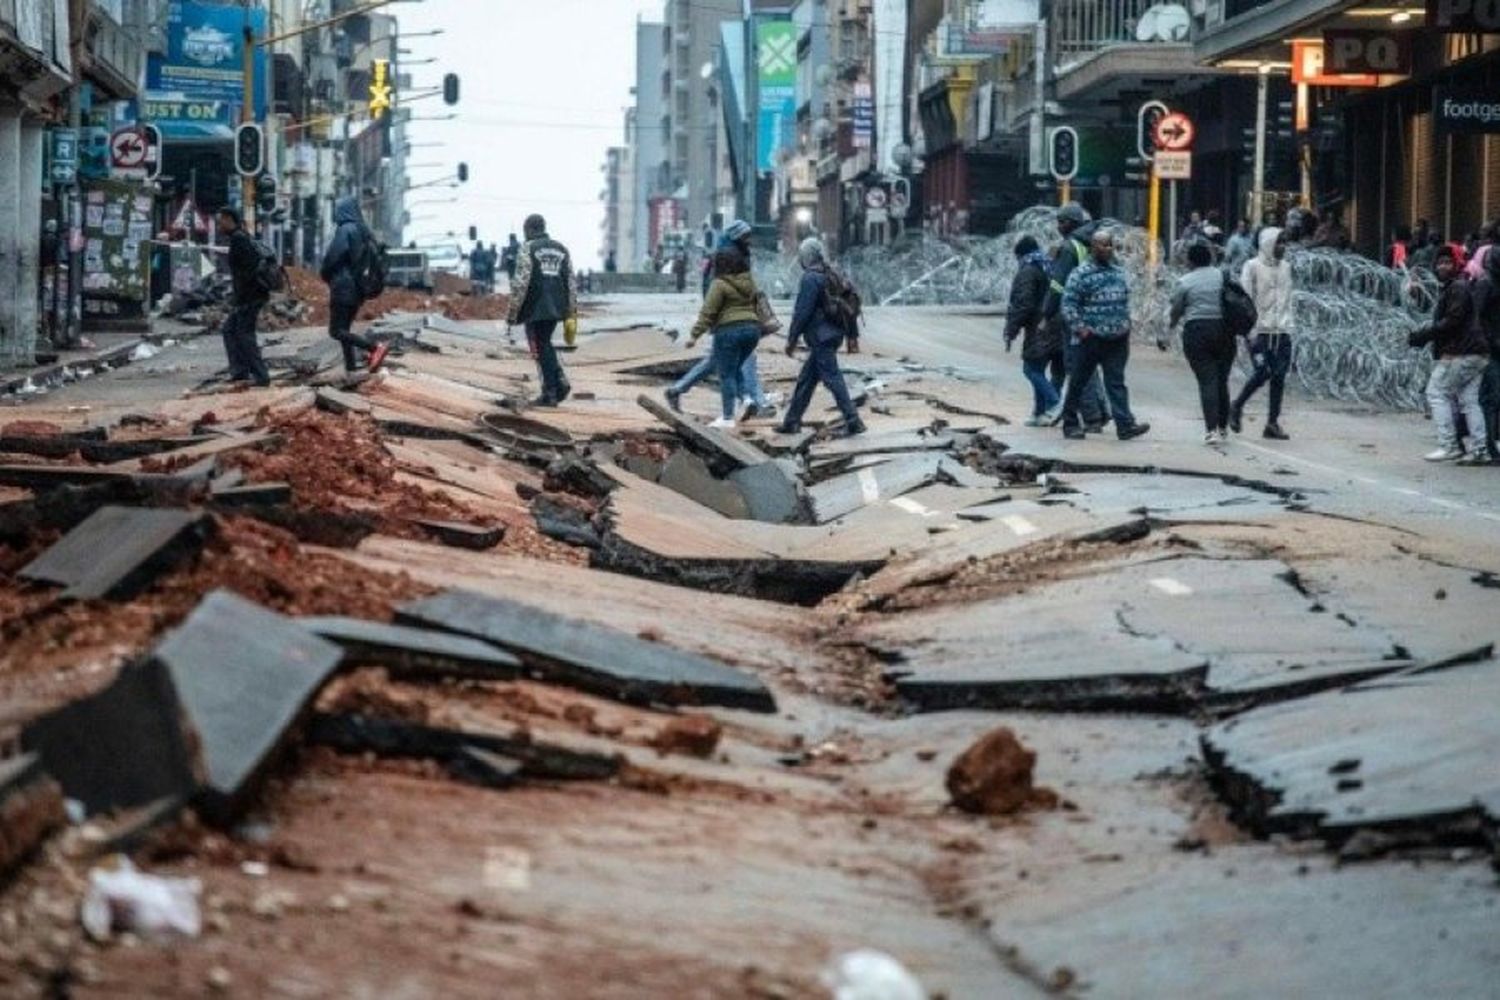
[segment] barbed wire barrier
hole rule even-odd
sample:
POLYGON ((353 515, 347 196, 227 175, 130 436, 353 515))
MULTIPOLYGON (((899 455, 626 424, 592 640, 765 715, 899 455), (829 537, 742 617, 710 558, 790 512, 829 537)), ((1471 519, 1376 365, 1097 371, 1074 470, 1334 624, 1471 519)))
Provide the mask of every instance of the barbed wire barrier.
MULTIPOLYGON (((1359 255, 1327 249, 1292 247, 1288 254, 1295 284, 1293 374, 1308 393, 1373 407, 1421 409, 1431 357, 1406 345, 1407 333, 1430 320, 1438 292, 1436 277, 1426 270, 1396 271, 1359 255)), ((837 262, 853 281, 868 305, 1005 305, 1017 267, 1014 246, 1021 237, 1031 235, 1049 254, 1059 241, 1055 208, 1038 206, 1018 214, 1002 236, 945 238, 918 235, 890 247, 857 246, 837 262)), ((1177 247, 1154 269, 1149 265, 1149 233, 1141 228, 1105 219, 1115 235, 1116 252, 1130 285, 1135 336, 1143 342, 1177 349, 1177 335, 1167 325, 1171 292, 1183 272, 1177 247)), ((753 267, 760 285, 778 295, 792 295, 801 276, 795 255, 756 254, 753 267)), ((1240 366, 1247 370, 1251 361, 1241 352, 1240 366)))

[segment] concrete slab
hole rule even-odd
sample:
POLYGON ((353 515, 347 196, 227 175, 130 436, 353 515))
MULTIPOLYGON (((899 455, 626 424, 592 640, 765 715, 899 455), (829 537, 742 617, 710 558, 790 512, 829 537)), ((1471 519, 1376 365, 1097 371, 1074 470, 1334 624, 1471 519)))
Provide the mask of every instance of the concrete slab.
POLYGON ((166 664, 156 659, 125 666, 109 686, 91 696, 66 705, 28 724, 21 734, 21 749, 38 754, 46 771, 61 784, 66 797, 82 802, 89 815, 142 806, 164 797, 190 798, 198 789, 206 772, 197 736, 166 664))
POLYGON ((777 524, 797 523, 806 517, 798 479, 776 460, 736 471, 729 478, 739 489, 748 510, 749 517, 755 520, 777 524))
POLYGON ((835 477, 810 488, 807 493, 815 523, 826 524, 877 501, 897 497, 937 480, 941 459, 938 453, 905 456, 858 472, 835 477))
POLYGON ((292 487, 286 482, 267 482, 210 489, 210 502, 215 505, 232 507, 255 506, 277 506, 291 503, 293 494, 292 487))
POLYGON ((511 680, 522 673, 522 663, 514 656, 488 643, 448 632, 420 629, 343 617, 307 617, 296 620, 300 626, 344 648, 347 662, 377 664, 397 675, 426 678, 454 677, 493 680, 511 680))
POLYGON ((1097 513, 1128 512, 1143 514, 1167 523, 1181 523, 1197 521, 1247 521, 1274 517, 1287 511, 1289 501, 1283 497, 1209 477, 1169 474, 1137 475, 1064 473, 1049 476, 1049 493, 1046 502, 1068 503, 1097 513))
POLYGON ((448 772, 459 780, 482 787, 501 789, 511 787, 520 781, 525 766, 522 761, 476 747, 466 747, 448 761, 448 772))
POLYGON ((634 703, 719 705, 763 712, 775 711, 775 703, 768 689, 756 678, 714 660, 583 621, 545 612, 533 606, 463 591, 452 591, 400 607, 397 619, 404 623, 446 629, 486 640, 517 654, 536 677, 634 703))
POLYGON ((1471 843, 1483 837, 1500 858, 1500 733, 1495 713, 1500 701, 1500 663, 1490 661, 1442 670, 1383 678, 1293 702, 1254 709, 1209 730, 1202 736, 1202 747, 1222 793, 1241 820, 1259 834, 1286 833, 1340 843, 1366 829, 1406 843, 1471 843))
MULTIPOLYGON (((751 515, 747 500, 735 482, 714 477, 702 459, 692 452, 684 450, 673 454, 663 466, 657 481, 662 485, 726 517, 737 519, 748 519, 751 515)), ((761 466, 772 466, 768 461, 761 466)))
POLYGON ((229 822, 241 811, 291 729, 342 661, 341 648, 304 630, 292 620, 262 608, 223 589, 210 593, 181 626, 169 633, 153 652, 151 660, 166 667, 189 720, 201 739, 207 773, 197 801, 200 811, 213 822, 229 822))
POLYGON ((718 456, 736 468, 757 465, 770 460, 769 456, 752 444, 735 434, 708 426, 673 412, 666 405, 647 395, 641 394, 637 399, 638 404, 658 420, 666 424, 696 449, 718 456))
POLYGON ((933 431, 929 429, 866 434, 815 444, 808 449, 809 459, 818 460, 852 457, 876 453, 890 453, 911 451, 948 450, 954 446, 955 438, 951 433, 933 431))
POLYGON ((158 577, 198 551, 212 530, 212 522, 200 512, 112 506, 104 507, 94 513, 18 573, 22 578, 64 586, 63 597, 74 599, 128 599, 148 587, 158 577))
POLYGON ((370 401, 358 395, 329 387, 318 388, 314 403, 318 409, 337 415, 352 413, 366 415, 371 414, 374 407, 370 401))
POLYGON ((451 521, 413 518, 412 523, 443 544, 455 547, 476 550, 486 550, 495 548, 504 538, 506 528, 502 525, 478 525, 451 521))

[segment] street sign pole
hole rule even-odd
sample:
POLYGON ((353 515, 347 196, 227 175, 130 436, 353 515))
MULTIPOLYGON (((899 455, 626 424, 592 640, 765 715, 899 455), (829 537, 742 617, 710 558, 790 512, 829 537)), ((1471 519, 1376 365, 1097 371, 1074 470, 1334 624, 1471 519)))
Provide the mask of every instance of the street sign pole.
POLYGON ((1178 221, 1177 190, 1177 180, 1169 180, 1168 185, 1168 199, 1167 222, 1165 227, 1167 243, 1169 248, 1176 237, 1178 221))
POLYGON ((1249 213, 1252 229, 1260 224, 1264 211, 1264 191, 1267 107, 1269 68, 1263 66, 1258 74, 1252 189, 1251 204, 1249 213))
MULTIPOLYGON (((246 21, 243 38, 243 83, 242 104, 240 120, 242 124, 249 124, 254 122, 254 56, 256 43, 247 8, 246 21)), ((241 210, 244 225, 251 235, 255 235, 255 202, 253 185, 255 180, 249 176, 241 176, 241 210)))
POLYGON ((1060 205, 1066 205, 1071 200, 1071 181, 1066 179, 1060 183, 1060 205))

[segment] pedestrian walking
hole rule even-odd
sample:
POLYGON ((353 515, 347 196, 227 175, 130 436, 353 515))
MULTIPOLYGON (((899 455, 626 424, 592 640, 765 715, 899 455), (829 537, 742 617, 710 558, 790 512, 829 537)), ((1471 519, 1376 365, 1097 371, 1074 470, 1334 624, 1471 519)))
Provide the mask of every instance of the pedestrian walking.
MULTIPOLYGON (((353 324, 369 290, 367 277, 380 251, 377 242, 363 220, 357 199, 347 195, 336 202, 333 215, 335 230, 321 262, 320 275, 329 288, 329 336, 341 344, 346 372, 355 372, 359 366, 359 351, 365 352, 368 371, 378 371, 385 359, 390 346, 353 332, 353 324)), ((483 252, 477 248, 475 257, 483 252)))
POLYGON ((1080 419, 1080 405, 1084 390, 1100 370, 1119 440, 1129 440, 1145 434, 1151 429, 1147 423, 1137 421, 1130 410, 1125 370, 1129 357, 1131 325, 1128 282, 1122 268, 1115 262, 1113 237, 1110 231, 1102 228, 1093 234, 1090 245, 1091 259, 1073 270, 1068 278, 1059 308, 1078 347, 1069 370, 1062 416, 1064 435, 1071 440, 1086 437, 1080 419))
POLYGON ((218 231, 226 236, 228 243, 228 261, 232 286, 231 306, 220 328, 232 382, 249 382, 258 387, 268 387, 271 380, 257 340, 256 327, 259 314, 270 296, 257 277, 261 255, 252 238, 244 229, 241 215, 235 208, 225 206, 217 212, 218 231))
MULTIPOLYGON (((1064 344, 1064 371, 1071 374, 1079 350, 1076 338, 1072 336, 1061 313, 1061 300, 1067 280, 1073 270, 1088 260, 1090 242, 1098 227, 1084 208, 1076 202, 1070 202, 1059 208, 1056 224, 1063 241, 1054 254, 1051 266, 1049 292, 1044 310, 1046 321, 1053 326, 1052 335, 1064 344)), ((1110 418, 1105 406, 1102 378, 1096 376, 1080 391, 1080 409, 1084 430, 1090 433, 1102 432, 1110 418)))
POLYGON ((570 254, 566 247, 548 236, 546 222, 541 215, 533 214, 526 219, 522 229, 527 241, 517 251, 517 265, 510 291, 507 326, 524 324, 531 355, 537 360, 542 384, 541 392, 531 405, 554 408, 567 398, 571 390, 552 341, 558 323, 577 317, 577 284, 570 254))
POLYGON ((1025 424, 1034 427, 1053 425, 1060 416, 1062 378, 1049 378, 1049 367, 1062 368, 1062 344, 1053 325, 1043 323, 1043 310, 1050 281, 1048 259, 1032 236, 1023 236, 1015 243, 1014 252, 1020 263, 1010 289, 1004 337, 1007 353, 1018 336, 1022 338, 1021 360, 1023 374, 1033 389, 1033 412, 1025 424))
POLYGON ((733 249, 717 253, 714 264, 715 277, 689 337, 689 347, 712 329, 714 363, 720 381, 721 399, 721 417, 710 423, 711 428, 734 428, 737 424, 742 406, 742 369, 755 350, 760 338, 759 314, 756 307, 757 289, 745 258, 733 249))
POLYGON ((671 268, 674 279, 676 291, 680 294, 686 290, 687 258, 685 250, 679 248, 673 256, 671 268))
POLYGON ((1243 266, 1255 253, 1255 243, 1251 234, 1248 220, 1240 219, 1236 225, 1235 229, 1226 242, 1223 264, 1226 275, 1236 277, 1241 273, 1243 266))
MULTIPOLYGON (((752 352, 745 360, 741 373, 742 405, 744 409, 742 419, 774 417, 777 411, 774 400, 764 390, 758 375, 758 352, 752 352)), ((681 412, 681 398, 696 385, 715 371, 716 363, 711 349, 684 375, 665 391, 667 401, 674 411, 681 412)), ((742 220, 735 220, 725 230, 714 253, 731 252, 740 253, 749 271, 752 259, 750 241, 752 230, 749 224, 742 220)), ((705 297, 714 277, 714 256, 705 265, 705 297)))
POLYGON ((1434 266, 1441 287, 1432 323, 1408 335, 1411 347, 1430 347, 1435 361, 1427 386, 1427 397, 1438 439, 1438 448, 1424 457, 1433 462, 1461 460, 1465 464, 1487 464, 1489 456, 1485 435, 1486 420, 1479 398, 1490 351, 1481 326, 1475 321, 1473 296, 1467 279, 1461 274, 1463 263, 1460 249, 1448 244, 1438 249, 1434 266), (1463 414, 1470 435, 1467 454, 1460 444, 1456 419, 1458 411, 1463 414))
POLYGON ((1242 432, 1244 407, 1259 389, 1269 383, 1268 414, 1262 437, 1275 440, 1290 439, 1280 423, 1286 379, 1293 355, 1294 289, 1290 264, 1285 259, 1287 242, 1282 230, 1268 226, 1260 234, 1258 255, 1246 263, 1241 273, 1240 283, 1251 298, 1257 311, 1257 319, 1250 344, 1250 353, 1254 369, 1232 405, 1229 416, 1229 426, 1236 433, 1242 432))
POLYGON ((1475 317, 1484 333, 1489 350, 1489 358, 1482 381, 1480 402, 1484 411, 1488 455, 1492 463, 1500 460, 1500 252, 1492 248, 1487 256, 1484 273, 1472 284, 1475 317))
POLYGON ((1229 379, 1236 355, 1236 342, 1225 324, 1222 304, 1225 282, 1224 272, 1213 266, 1213 253, 1206 244, 1199 242, 1188 246, 1187 258, 1190 269, 1179 281, 1171 297, 1169 325, 1183 324, 1183 350, 1197 381, 1205 429, 1205 444, 1220 445, 1226 440, 1230 415, 1229 379))
POLYGON ((521 246, 517 239, 516 234, 510 233, 507 245, 501 256, 501 265, 507 276, 508 282, 513 283, 518 269, 521 246))
POLYGON ((832 273, 822 241, 808 237, 799 247, 798 256, 803 272, 788 334, 787 354, 794 357, 801 341, 806 341, 810 353, 799 374, 788 410, 777 430, 781 434, 794 434, 800 432, 802 419, 820 382, 830 391, 844 420, 843 435, 850 436, 863 433, 866 429, 849 394, 837 357, 838 348, 845 343, 850 353, 857 353, 859 347, 857 323, 842 316, 831 301, 831 286, 834 281, 844 284, 845 279, 832 273))
POLYGON ((1387 248, 1384 261, 1386 267, 1396 270, 1406 270, 1412 249, 1412 233, 1410 227, 1403 224, 1397 224, 1393 229, 1391 242, 1387 248))

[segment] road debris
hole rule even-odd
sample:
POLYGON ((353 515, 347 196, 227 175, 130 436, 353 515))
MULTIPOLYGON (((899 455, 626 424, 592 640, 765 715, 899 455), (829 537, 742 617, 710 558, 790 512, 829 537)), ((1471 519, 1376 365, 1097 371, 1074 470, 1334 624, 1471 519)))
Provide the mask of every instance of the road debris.
POLYGON ((1009 727, 1000 727, 984 735, 957 758, 947 772, 945 784, 954 805, 966 812, 991 816, 1008 815, 1034 808, 1052 808, 1059 802, 1055 792, 1033 785, 1033 770, 1037 755, 1025 747, 1009 727))

